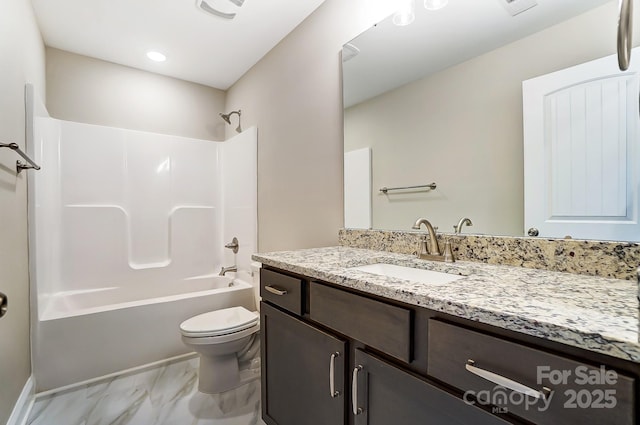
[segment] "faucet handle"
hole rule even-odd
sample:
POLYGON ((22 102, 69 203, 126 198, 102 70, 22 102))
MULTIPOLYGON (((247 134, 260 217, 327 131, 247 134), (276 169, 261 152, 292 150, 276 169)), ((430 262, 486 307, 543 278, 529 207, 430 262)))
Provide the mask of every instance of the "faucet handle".
POLYGON ((421 255, 425 255, 428 254, 427 240, 427 236, 425 235, 421 237, 419 243, 419 247, 417 251, 417 256, 419 259, 421 255))
POLYGON ((443 254, 445 263, 446 262, 455 262, 455 259, 451 245, 450 239, 446 239, 443 254))
POLYGON ((231 249, 235 255, 236 253, 237 255, 239 248, 238 238, 234 237, 231 242, 225 245, 225 248, 231 249))

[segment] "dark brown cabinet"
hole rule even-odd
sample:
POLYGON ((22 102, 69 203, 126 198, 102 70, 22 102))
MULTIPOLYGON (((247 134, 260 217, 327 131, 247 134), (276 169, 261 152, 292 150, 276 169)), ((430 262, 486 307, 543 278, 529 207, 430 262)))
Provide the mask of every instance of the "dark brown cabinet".
POLYGON ((414 425, 583 424, 640 425, 637 413, 640 365, 463 319, 426 309, 346 289, 292 273, 263 269, 261 275, 263 300, 261 304, 262 350, 262 389, 263 419, 269 425, 414 425), (559 383, 545 377, 543 371, 564 371, 593 375, 615 373, 615 382, 604 384, 596 382, 594 387, 574 386, 580 382, 559 383), (603 408, 582 405, 586 396, 594 396, 603 395, 603 408), (576 407, 566 404, 566 394, 576 394, 576 407), (500 394, 510 398, 508 403, 500 403, 500 394), (536 405, 530 403, 531 398, 544 400, 536 405))
POLYGON ((596 425, 635 425, 636 379, 601 365, 597 367, 562 356, 436 320, 430 320, 429 327, 428 375, 475 396, 486 405, 493 405, 536 424, 544 425, 567 424, 596 425), (527 391, 533 396, 523 396, 527 391))
POLYGON ((313 281, 310 287, 310 302, 309 315, 310 319, 351 338, 383 352, 407 363, 412 360, 411 334, 412 326, 412 315, 410 310, 383 302, 355 296, 347 292, 318 283, 313 281))
POLYGON ((303 282, 301 279, 292 277, 268 270, 261 270, 261 283, 260 294, 263 300, 270 302, 288 311, 297 315, 302 315, 302 298, 303 282))
POLYGON ((345 423, 345 391, 344 378, 345 374, 346 342, 314 327, 262 302, 261 308, 263 383, 263 418, 268 425, 340 425, 345 423))
POLYGON ((505 425, 510 423, 471 405, 426 381, 392 365, 377 357, 358 349, 355 353, 354 381, 352 394, 355 404, 355 425, 423 425, 427 424, 450 425, 505 425))

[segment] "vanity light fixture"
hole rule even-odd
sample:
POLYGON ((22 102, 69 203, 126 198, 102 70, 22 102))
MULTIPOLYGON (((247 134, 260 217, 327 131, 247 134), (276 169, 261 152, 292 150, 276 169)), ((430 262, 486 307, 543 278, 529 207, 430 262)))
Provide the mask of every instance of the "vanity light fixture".
POLYGON ((402 0, 402 4, 400 8, 396 12, 393 16, 392 21, 394 25, 401 26, 405 26, 411 24, 415 19, 415 0, 402 0))
POLYGON ((166 56, 163 54, 159 52, 155 51, 148 51, 146 54, 149 59, 156 62, 162 62, 166 61, 166 56))
POLYGON ((424 7, 428 10, 433 10, 431 11, 437 10, 443 8, 448 4, 448 0, 424 0, 424 7))

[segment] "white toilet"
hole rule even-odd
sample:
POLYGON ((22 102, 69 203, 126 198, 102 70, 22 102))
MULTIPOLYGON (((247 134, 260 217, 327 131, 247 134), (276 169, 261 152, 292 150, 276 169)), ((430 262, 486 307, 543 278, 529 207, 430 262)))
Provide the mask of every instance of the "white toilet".
POLYGON ((242 351, 252 343, 259 329, 259 314, 248 310, 243 307, 232 307, 198 315, 184 321, 180 326, 183 342, 192 349, 200 354, 199 385, 199 391, 208 394, 214 394, 230 390, 241 385, 238 363, 238 353, 242 351))

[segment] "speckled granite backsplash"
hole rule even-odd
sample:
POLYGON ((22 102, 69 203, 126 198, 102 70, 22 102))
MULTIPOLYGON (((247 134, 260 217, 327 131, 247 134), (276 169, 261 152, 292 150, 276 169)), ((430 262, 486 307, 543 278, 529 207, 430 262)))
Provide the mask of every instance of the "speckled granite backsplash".
MULTIPOLYGON (((636 243, 574 240, 559 239, 555 240, 536 238, 438 234, 439 243, 443 246, 445 237, 451 240, 456 260, 515 266, 586 275, 607 277, 631 280, 636 278, 636 270, 640 263, 640 245, 636 243)), ((339 245, 412 255, 417 250, 419 239, 425 232, 342 229, 339 232, 339 245)))

